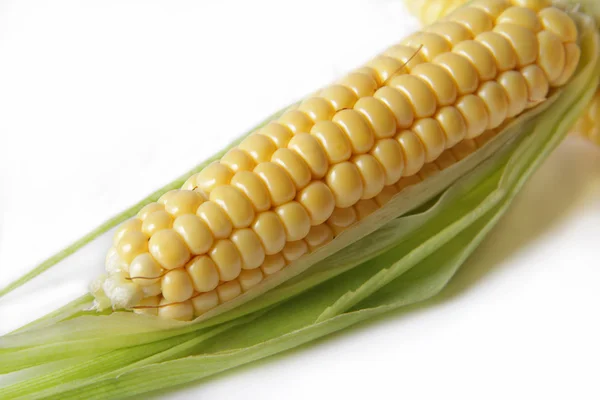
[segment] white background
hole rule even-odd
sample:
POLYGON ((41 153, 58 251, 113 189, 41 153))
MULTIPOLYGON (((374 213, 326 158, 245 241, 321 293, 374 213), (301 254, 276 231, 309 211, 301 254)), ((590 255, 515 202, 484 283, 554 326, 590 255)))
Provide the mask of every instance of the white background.
MULTIPOLYGON (((398 0, 360 1, 337 0, 267 1, 20 1, 0 0, 0 287, 17 278, 40 261, 199 162, 270 113, 334 79, 418 27, 398 0)), ((327 398, 482 399, 599 399, 598 362, 600 358, 600 150, 572 137, 557 150, 527 186, 505 218, 441 297, 425 306, 394 314, 289 353, 156 398, 282 399, 327 398)), ((0 301, 0 333, 4 333, 69 301, 83 292, 90 277, 100 271, 108 239, 103 238, 51 272, 0 301)))

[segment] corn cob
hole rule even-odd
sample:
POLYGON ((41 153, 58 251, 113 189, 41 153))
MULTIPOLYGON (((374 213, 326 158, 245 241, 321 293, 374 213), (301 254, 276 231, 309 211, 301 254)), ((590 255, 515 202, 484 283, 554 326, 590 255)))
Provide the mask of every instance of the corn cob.
POLYGON ((438 173, 477 150, 513 118, 544 101, 553 89, 566 84, 579 62, 578 31, 570 15, 542 1, 516 0, 483 0, 458 10, 446 19, 408 37, 333 84, 321 90, 249 136, 220 159, 189 178, 180 190, 171 190, 117 229, 105 263, 109 276, 94 284, 97 308, 132 308, 134 312, 187 321, 242 294, 308 253, 315 251, 384 205, 404 188, 438 173))
MULTIPOLYGON (((502 22, 528 24, 537 24, 536 19, 531 13, 518 15, 519 11, 515 8, 507 8, 505 0, 476 0, 469 3, 469 0, 424 0, 418 1, 406 0, 406 4, 409 11, 419 18, 422 23, 426 25, 432 24, 436 21, 443 18, 457 8, 466 3, 473 7, 477 7, 489 13, 496 19, 496 23, 502 22)), ((586 137, 596 144, 600 144, 600 127, 598 121, 600 98, 600 89, 586 113, 579 119, 573 129, 573 133, 586 137)), ((521 0, 512 2, 516 6, 529 8, 533 11, 538 11, 551 5, 551 1, 547 0, 521 0)), ((545 45, 551 45, 547 39, 545 45)), ((558 57, 562 57, 559 51, 558 57)))

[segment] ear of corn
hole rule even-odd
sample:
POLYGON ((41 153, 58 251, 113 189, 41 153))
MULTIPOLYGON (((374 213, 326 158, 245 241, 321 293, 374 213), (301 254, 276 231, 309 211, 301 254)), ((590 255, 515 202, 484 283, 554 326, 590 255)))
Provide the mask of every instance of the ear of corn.
MULTIPOLYGON (((275 271, 257 285, 251 272, 262 257, 227 258, 230 254, 209 254, 220 279, 225 273, 237 274, 239 283, 217 288, 216 298, 226 300, 191 323, 126 312, 81 311, 92 303, 89 295, 52 315, 0 339, 1 373, 9 372, 59 360, 70 361, 50 373, 34 374, 0 390, 3 399, 17 396, 74 398, 127 397, 195 380, 285 350, 391 310, 429 298, 439 292, 499 218, 528 177, 558 143, 593 96, 600 74, 599 39, 595 23, 583 14, 570 13, 578 28, 581 57, 574 75, 563 88, 553 90, 543 102, 525 105, 531 108, 496 127, 497 119, 486 114, 485 132, 440 151, 428 135, 432 130, 410 130, 420 141, 422 147, 423 167, 396 182, 398 192, 382 188, 375 196, 356 200, 352 210, 331 211, 332 224, 318 224, 324 217, 314 210, 307 214, 309 227, 301 246, 293 229, 303 224, 281 224, 280 235, 286 239, 281 250, 266 249, 259 271, 275 271), (342 232, 325 246, 335 232, 342 232)), ((185 245, 178 251, 148 243, 148 250, 167 273, 187 267, 192 287, 198 279, 208 286, 197 308, 212 303, 208 269, 199 253, 191 264, 180 255, 186 251, 200 253, 207 245, 191 239, 189 224, 182 222, 167 232, 185 245)), ((213 243, 225 243, 230 248, 246 241, 243 212, 230 220, 231 227, 209 208, 202 219, 210 228, 213 243)), ((128 269, 153 274, 135 279, 158 280, 154 263, 137 259, 130 249, 147 249, 132 238, 120 257, 128 260, 128 269)), ((497 86, 477 93, 487 113, 490 105, 508 115, 511 111, 510 95, 496 97, 497 86)), ((185 199, 168 195, 159 203, 174 221, 198 197, 193 194, 185 199)), ((253 203, 265 206, 262 212, 280 218, 276 208, 295 202, 308 208, 314 203, 296 196, 292 201, 284 189, 268 199, 280 203, 267 210, 266 201, 253 203)), ((172 316, 188 315, 194 304, 183 304, 184 309, 170 305, 163 312, 172 316)), ((318 159, 306 161, 312 181, 323 175, 318 159)), ((238 155, 227 158, 231 165, 253 165, 238 155)), ((310 123, 294 114, 286 121, 296 127, 310 123)), ((248 151, 254 162, 265 158, 262 148, 248 151)), ((229 197, 225 195, 215 204, 227 214, 229 197)), ((364 82, 350 81, 357 93, 368 89, 364 82)), ((189 292, 183 279, 173 277, 172 281, 189 292)), ((361 147, 358 132, 350 146, 361 147)), ((151 224, 141 224, 141 230, 152 232, 151 224)), ((298 174, 292 185, 307 181, 298 174)), ((217 187, 208 183, 203 187, 212 193, 217 187)), ((380 125, 381 141, 386 139, 384 125, 380 125)), ((368 167, 355 167, 364 174, 370 173, 368 167)), ((155 283, 147 282, 138 286, 150 289, 155 283)), ((145 300, 152 306, 165 300, 145 300)), ((216 173, 214 183, 227 174, 216 173)), ((347 123, 356 134, 357 124, 347 123)), ((266 232, 259 240, 271 240, 266 232)), ((114 270, 125 268, 118 261, 114 270)), ((173 290, 173 296, 179 296, 182 290, 173 290)), ((207 204, 203 191, 201 204, 207 204)), ((384 151, 378 157, 385 160, 384 151)), ((312 115, 325 115, 316 111, 312 115)))
MULTIPOLYGON (((466 160, 459 163, 450 151, 463 140, 475 140, 480 146, 498 133, 498 128, 543 101, 571 78, 580 56, 577 27, 569 15, 556 7, 515 7, 507 0, 478 0, 471 6, 458 9, 444 20, 410 36, 332 85, 321 90, 243 140, 220 159, 189 178, 180 190, 169 191, 118 229, 107 262, 108 275, 96 295, 96 308, 131 309, 135 312, 190 321, 243 295, 243 302, 261 293, 264 288, 295 276, 314 263, 381 227, 382 222, 408 211, 397 204, 406 196, 406 180, 419 180, 434 188, 435 176, 447 168, 460 175, 473 166, 466 160), (422 57, 405 70, 410 50, 422 57), (286 140, 271 140, 274 131, 285 133, 286 140), (343 92, 346 100, 337 100, 343 92), (461 68, 460 62, 473 70, 461 68)), ((412 208, 427 199, 426 195, 421 199, 410 199, 412 208)), ((485 155, 485 151, 477 151, 476 159, 485 155)), ((509 137, 503 134, 496 144, 509 137)), ((446 173, 443 182, 451 182, 446 173)))
MULTIPOLYGON (((433 24, 437 21, 442 19, 456 9, 464 4, 479 8, 487 12, 498 21, 502 21, 512 23, 527 23, 523 21, 518 21, 511 16, 516 12, 515 8, 507 9, 505 0, 406 0, 405 3, 408 10, 413 14, 425 25, 433 24)), ((572 129, 572 133, 588 138, 594 143, 600 145, 600 89, 596 96, 592 101, 588 109, 576 123, 572 129)), ((515 6, 523 6, 538 10, 553 4, 548 0, 523 0, 513 2, 515 6)), ((600 3, 594 1, 584 0, 578 3, 581 3, 594 12, 600 7, 600 3)), ((548 43, 549 46, 546 52, 552 52, 558 57, 562 57, 562 54, 556 52, 556 48, 548 43)))

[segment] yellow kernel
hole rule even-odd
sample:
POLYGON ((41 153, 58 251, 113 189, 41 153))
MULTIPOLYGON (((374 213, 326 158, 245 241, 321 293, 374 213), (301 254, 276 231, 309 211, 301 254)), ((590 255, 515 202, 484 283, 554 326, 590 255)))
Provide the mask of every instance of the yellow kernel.
POLYGON ((437 103, 434 91, 420 78, 412 75, 401 75, 393 78, 388 82, 388 85, 400 91, 410 102, 416 118, 423 118, 428 117, 434 114, 437 107, 437 103))
POLYGON ((364 118, 368 121, 376 138, 385 138, 392 137, 396 132, 396 122, 394 116, 388 107, 380 100, 374 97, 363 97, 358 100, 354 106, 354 109, 362 114, 364 118))
POLYGON ((298 240, 296 241, 287 242, 282 252, 283 257, 289 262, 295 261, 308 252, 308 246, 304 240, 298 240))
POLYGON ((257 164, 268 161, 277 148, 274 142, 267 136, 257 133, 253 133, 244 139, 237 147, 247 153, 254 161, 257 164))
POLYGON ((286 233, 283 225, 277 214, 271 211, 259 213, 253 224, 252 228, 259 238, 263 246, 266 255, 272 255, 281 251, 285 245, 286 239, 286 233))
MULTIPOLYGON (((164 205, 159 203, 150 203, 145 206, 138 212, 137 217, 143 222, 148 215, 156 211, 164 211, 164 205)), ((140 228, 141 230, 141 225, 140 228)))
POLYGON ((475 40, 470 40, 461 43, 454 47, 453 52, 462 56, 468 59, 477 71, 478 75, 480 81, 486 81, 494 79, 497 73, 497 69, 495 60, 489 49, 481 43, 475 40))
POLYGON ((339 82, 340 84, 345 86, 352 90, 358 97, 370 96, 374 93, 377 88, 377 84, 373 77, 369 75, 355 72, 356 73, 351 73, 342 78, 339 82))
POLYGON ((342 208, 351 206, 359 200, 363 193, 363 182, 359 171, 355 164, 347 161, 341 163, 332 165, 326 177, 326 182, 334 196, 336 206, 342 208))
POLYGON ((231 236, 231 241, 233 242, 242 258, 242 269, 251 269, 259 267, 263 262, 265 257, 265 253, 260 240, 256 233, 251 229, 248 228, 235 231, 231 236))
POLYGON ((338 84, 332 85, 324 89, 319 92, 319 96, 329 101, 332 105, 336 111, 347 109, 351 108, 358 99, 357 95, 350 89, 348 87, 338 84))
POLYGON ((253 172, 259 176, 269 192, 272 205, 277 206, 286 203, 294 198, 296 194, 296 188, 293 182, 289 176, 281 166, 272 162, 259 163, 253 172))
POLYGON ((173 224, 173 229, 182 237, 192 254, 196 255, 205 253, 209 250, 213 243, 213 234, 205 222, 201 218, 194 214, 186 214, 176 218, 173 224))
POLYGON ((263 274, 260 268, 249 270, 245 270, 240 273, 238 280, 243 291, 246 291, 250 289, 255 286, 263 280, 263 274))
POLYGON ((221 281, 229 281, 234 279, 240 274, 242 263, 240 255, 232 241, 227 239, 223 239, 218 241, 217 241, 209 253, 210 257, 215 264, 221 281))
POLYGON ((335 198, 330 188, 326 184, 321 181, 313 181, 305 188, 298 193, 297 200, 306 210, 310 218, 311 225, 316 225, 325 222, 329 217, 335 206, 335 198))
POLYGON ((208 195, 215 187, 228 184, 233 176, 233 171, 226 166, 218 162, 213 162, 206 167, 196 175, 196 184, 199 190, 208 195))
POLYGON ((290 141, 288 145, 288 148, 295 152, 302 158, 310 170, 312 175, 313 179, 320 179, 326 174, 328 167, 328 160, 325 152, 316 138, 308 133, 302 133, 294 136, 290 141))
POLYGON ((538 54, 538 41, 535 33, 521 26, 510 24, 499 24, 494 27, 494 31, 504 36, 512 45, 517 55, 517 66, 522 67, 531 64, 535 62, 538 54))
POLYGON ((251 171, 255 167, 256 163, 249 154, 242 150, 238 148, 234 148, 230 150, 220 159, 220 163, 225 165, 229 168, 234 172, 243 171, 251 171))
POLYGON ((292 132, 288 127, 276 122, 270 122, 259 130, 259 133, 269 138, 275 144, 277 148, 285 148, 290 139, 294 136, 292 132))
POLYGON ((189 321, 193 319, 194 313, 194 309, 191 300, 188 300, 184 302, 171 304, 170 302, 163 298, 160 302, 158 310, 158 316, 162 318, 169 319, 179 320, 184 321, 189 321))
POLYGON ((451 75, 455 82, 458 90, 458 96, 474 93, 477 89, 479 85, 479 79, 477 71, 471 62, 467 58, 455 53, 444 53, 435 58, 432 62, 443 67, 451 75))
POLYGON ((448 19, 459 23, 466 27, 471 32, 474 37, 481 33, 493 29, 493 21, 490 15, 478 8, 470 7, 461 7, 449 15, 448 19))
POLYGON ((360 199, 369 199, 377 195, 383 188, 385 180, 385 174, 382 166, 371 154, 364 154, 353 157, 352 162, 357 166, 363 182, 363 193, 360 199))
POLYGON ((384 86, 377 90, 374 97, 382 101, 390 110, 394 116, 396 121, 396 127, 399 129, 404 129, 410 127, 414 120, 414 115, 411 104, 409 101, 400 91, 388 86, 384 86))
POLYGON ((295 201, 291 201, 287 203, 277 207, 274 210, 279 217, 284 227, 286 234, 286 241, 292 241, 299 240, 305 237, 309 230, 311 225, 311 221, 309 215, 301 204, 295 201))
POLYGON ((148 251, 148 239, 141 231, 126 231, 121 237, 116 246, 117 253, 124 262, 128 264, 137 256, 148 251))
POLYGON ((466 137, 467 131, 467 126, 465 121, 461 114, 455 107, 448 106, 440 109, 435 117, 442 129, 446 138, 446 148, 451 148, 466 137))
POLYGON ((129 274, 133 282, 141 286, 149 286, 158 282, 162 273, 162 269, 160 266, 149 253, 142 253, 134 258, 129 267, 129 274))
POLYGON ((340 111, 333 117, 332 121, 338 125, 346 135, 351 144, 353 153, 356 154, 366 153, 370 150, 374 143, 374 136, 369 125, 362 115, 356 110, 349 109, 340 111))
POLYGON ((219 303, 219 299, 216 290, 210 291, 196 296, 191 299, 195 316, 199 316, 216 307, 219 303))
POLYGON ((576 42, 578 35, 577 28, 571 17, 563 11, 555 7, 550 7, 541 10, 538 14, 538 16, 544 29, 557 35, 561 40, 564 43, 576 42))
POLYGON ((301 133, 309 132, 311 128, 314 123, 308 115, 304 112, 298 109, 289 111, 282 115, 278 120, 279 123, 285 126, 287 126, 294 135, 301 133))
POLYGON ((399 143, 402 148, 404 157, 404 163, 403 176, 410 176, 416 174, 422 167, 425 161, 425 157, 426 151, 424 145, 415 132, 408 130, 406 130, 399 133, 395 138, 399 143))
POLYGON ((455 82, 451 75, 441 66, 431 63, 426 63, 418 66, 410 73, 419 77, 428 84, 433 91, 440 106, 444 106, 453 104, 457 97, 458 90, 455 82))
POLYGON ((320 121, 315 124, 311 130, 311 134, 317 139, 327 156, 329 163, 333 164, 348 160, 352 154, 352 148, 349 139, 338 125, 331 121, 320 121))
POLYGON ((223 209, 215 203, 211 201, 208 201, 202 204, 198 208, 196 213, 204 223, 206 223, 215 239, 227 238, 230 234, 233 228, 232 222, 231 221, 223 209))
POLYGON ((193 293, 193 288, 192 281, 185 269, 174 269, 169 271, 162 277, 161 282, 162 296, 169 302, 181 302, 190 299, 193 293))
POLYGON ((443 131, 439 123, 434 118, 426 118, 417 121, 413 126, 412 130, 419 138, 423 144, 425 149, 425 162, 432 162, 446 149, 446 139, 443 131))
POLYGON ((484 83, 480 88, 477 94, 484 102, 489 117, 487 129, 492 129, 497 127, 507 119, 508 113, 508 106, 509 106, 507 94, 500 84, 494 81, 490 81, 484 83))
POLYGON ((298 109, 306 114, 313 122, 329 120, 334 116, 335 110, 331 103, 325 99, 321 97, 312 97, 305 100, 299 105, 298 109))
POLYGON ((461 114, 467 125, 467 133, 466 138, 473 138, 483 133, 489 124, 489 120, 490 118, 485 104, 481 98, 475 95, 466 95, 459 99, 456 104, 456 107, 461 114))
POLYGON ((126 221, 119 225, 113 237, 113 245, 117 245, 123 236, 128 232, 141 232, 142 226, 142 221, 137 218, 133 218, 126 221))
POLYGON ((208 255, 202 255, 194 258, 187 264, 185 268, 191 279, 193 289, 199 292, 208 292, 216 288, 219 283, 219 279, 220 279, 216 264, 214 262, 208 255))
POLYGON ((157 232, 151 237, 148 243, 149 250, 152 255, 160 264, 164 269, 175 269, 184 266, 190 257, 190 252, 182 238, 173 229, 166 229, 157 232))
POLYGON ((515 69, 517 62, 517 55, 512 45, 505 37, 498 33, 489 31, 491 32, 485 32, 477 36, 475 40, 479 42, 483 45, 490 51, 494 58, 499 72, 515 69))
POLYGON ((275 254, 267 256, 263 264, 260 268, 264 275, 271 275, 281 270, 285 265, 285 259, 281 253, 277 253, 275 254))
POLYGON ((149 236, 153 235, 156 231, 164 229, 168 229, 172 227, 173 219, 170 214, 165 211, 156 211, 147 215, 142 224, 142 231, 145 235, 149 236))
POLYGON ((500 14, 496 20, 496 24, 500 24, 504 23, 518 25, 523 27, 531 31, 536 32, 540 31, 542 28, 542 26, 535 11, 529 8, 515 6, 506 9, 502 14, 500 14))
POLYGON ((438 55, 450 51, 451 47, 450 43, 444 37, 432 32, 418 32, 409 36, 402 41, 402 43, 416 50, 420 48, 419 54, 420 52, 426 61, 431 61, 438 55))

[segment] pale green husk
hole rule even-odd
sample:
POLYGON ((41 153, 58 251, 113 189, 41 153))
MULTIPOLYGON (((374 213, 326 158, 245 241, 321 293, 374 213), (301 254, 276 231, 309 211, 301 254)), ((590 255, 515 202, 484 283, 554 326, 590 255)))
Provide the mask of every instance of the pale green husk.
POLYGON ((124 398, 197 380, 292 348, 386 312, 427 299, 439 293, 508 207, 516 194, 536 168, 558 144, 592 97, 600 75, 598 37, 595 24, 590 18, 578 17, 581 31, 582 60, 573 80, 542 107, 528 112, 475 154, 423 184, 413 186, 354 230, 343 235, 307 261, 295 265, 279 278, 191 323, 168 321, 121 312, 104 315, 81 310, 91 302, 91 296, 85 296, 60 310, 0 339, 0 374, 37 367, 15 376, 11 385, 0 388, 0 398, 59 398, 63 399, 124 398), (36 368, 47 363, 58 366, 52 370, 36 368))

